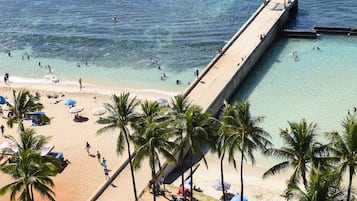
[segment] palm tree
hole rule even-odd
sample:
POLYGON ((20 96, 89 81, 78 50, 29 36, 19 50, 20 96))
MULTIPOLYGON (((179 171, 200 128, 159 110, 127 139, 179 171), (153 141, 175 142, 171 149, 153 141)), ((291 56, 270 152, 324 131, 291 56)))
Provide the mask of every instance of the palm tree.
POLYGON ((260 116, 256 117, 252 116, 250 112, 250 104, 247 102, 235 102, 232 106, 226 103, 225 106, 222 127, 222 129, 227 136, 224 136, 225 139, 223 147, 228 153, 228 160, 236 167, 235 153, 238 151, 241 153, 240 166, 241 192, 240 191, 241 199, 243 201, 244 191, 243 168, 244 160, 250 159, 253 164, 255 163, 255 158, 253 152, 254 150, 259 149, 265 150, 267 146, 271 145, 270 139, 270 135, 264 130, 257 125, 263 121, 263 117, 260 116))
POLYGON ((110 130, 119 129, 120 131, 117 140, 117 145, 116 150, 118 154, 122 154, 125 148, 125 141, 127 149, 129 162, 131 170, 132 181, 135 199, 136 201, 138 200, 135 181, 134 172, 131 153, 130 149, 130 145, 129 138, 130 134, 128 126, 132 122, 136 119, 136 114, 134 110, 138 103, 135 96, 133 99, 129 100, 129 93, 123 93, 119 96, 115 95, 112 96, 113 100, 113 105, 105 102, 104 107, 109 111, 110 115, 106 117, 98 119, 96 123, 102 124, 106 124, 105 126, 97 131, 97 134, 100 134, 110 130))
POLYGON ((193 168, 192 164, 194 155, 203 158, 206 167, 208 167, 207 162, 205 158, 203 150, 203 146, 209 144, 211 148, 215 142, 216 137, 215 136, 217 128, 215 125, 216 120, 207 112, 203 112, 201 107, 194 105, 188 108, 184 114, 184 119, 183 124, 181 128, 184 135, 180 144, 180 145, 184 146, 189 149, 190 165, 190 175, 191 179, 190 186, 190 197, 191 201, 192 201, 193 197, 193 168))
POLYGON ((352 181, 353 177, 356 173, 357 163, 357 114, 353 113, 348 115, 344 120, 342 124, 344 129, 342 135, 335 131, 327 134, 330 141, 329 145, 332 153, 340 159, 338 168, 341 178, 343 174, 347 169, 349 170, 348 175, 348 180, 347 201, 350 201, 351 193, 352 181))
POLYGON ((55 185, 50 177, 56 175, 60 163, 56 158, 49 156, 41 156, 40 152, 40 148, 47 142, 49 138, 40 135, 36 136, 34 130, 30 129, 25 129, 21 134, 21 141, 17 142, 12 136, 6 136, 17 145, 18 150, 15 154, 16 162, 5 165, 0 168, 2 172, 11 176, 15 181, 0 188, 0 194, 4 194, 9 191, 11 192, 10 197, 11 201, 16 200, 17 194, 20 193, 19 200, 26 201, 34 201, 34 190, 38 191, 43 196, 50 200, 55 200, 53 196, 56 194, 50 189, 55 185))
POLYGON ((317 125, 312 123, 307 123, 305 119, 301 119, 303 120, 299 122, 288 122, 291 130, 287 129, 281 129, 280 135, 283 139, 283 143, 285 146, 279 149, 275 148, 271 148, 264 152, 268 155, 271 155, 279 159, 284 159, 284 161, 279 163, 275 165, 269 169, 263 174, 263 178, 264 178, 270 175, 274 175, 279 172, 291 166, 294 170, 294 171, 289 181, 291 183, 297 184, 301 177, 305 186, 307 185, 307 180, 306 175, 308 171, 308 164, 311 163, 317 151, 314 148, 316 132, 317 125))
POLYGON ((13 90, 13 95, 14 103, 13 105, 7 102, 8 107, 9 106, 10 110, 12 113, 12 115, 7 122, 8 126, 12 128, 14 123, 18 124, 21 131, 24 131, 25 129, 23 125, 23 119, 28 113, 40 110, 44 108, 43 104, 39 103, 39 97, 31 95, 29 91, 27 90, 22 90, 18 92, 18 94, 17 95, 15 90, 13 90))
POLYGON ((154 201, 156 198, 156 192, 158 180, 156 174, 156 167, 158 166, 159 170, 161 170, 160 153, 170 162, 175 162, 175 159, 171 152, 175 147, 175 143, 168 140, 172 137, 172 131, 168 126, 169 121, 165 121, 165 118, 162 117, 160 113, 161 107, 155 102, 150 103, 146 100, 141 106, 143 113, 139 119, 131 126, 134 128, 135 132, 130 136, 135 145, 136 154, 133 162, 135 167, 139 167, 141 162, 145 157, 149 157, 149 162, 151 169, 151 181, 153 192, 154 201))
POLYGON ((220 168, 221 178, 222 194, 223 201, 226 201, 224 179, 224 170, 223 163, 225 156, 227 148, 226 143, 227 139, 229 136, 229 130, 226 128, 229 128, 228 124, 230 117, 231 111, 232 113, 233 108, 226 100, 224 103, 223 111, 221 117, 221 124, 218 133, 220 134, 219 135, 215 149, 212 150, 218 152, 218 156, 220 159, 220 168))
POLYGON ((185 123, 185 115, 184 115, 190 106, 190 104, 187 99, 184 95, 178 95, 171 99, 171 115, 174 121, 173 122, 174 126, 176 129, 175 133, 176 133, 178 137, 176 139, 176 144, 178 144, 178 154, 179 154, 177 162, 178 162, 178 165, 181 169, 181 185, 184 186, 184 158, 186 151, 186 146, 184 142, 183 141, 183 130, 185 123))
POLYGON ((322 170, 319 165, 318 167, 313 167, 310 172, 309 179, 306 188, 302 189, 298 184, 290 182, 286 193, 287 195, 291 195, 301 201, 328 201, 341 200, 341 196, 342 194, 339 188, 339 174, 331 169, 329 170, 322 170))

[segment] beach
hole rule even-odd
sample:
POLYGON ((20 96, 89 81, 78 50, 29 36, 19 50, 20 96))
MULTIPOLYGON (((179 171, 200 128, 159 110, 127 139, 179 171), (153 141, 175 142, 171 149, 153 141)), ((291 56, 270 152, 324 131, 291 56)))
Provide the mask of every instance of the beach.
MULTIPOLYGON (((102 167, 96 157, 88 156, 85 147, 87 141, 91 145, 90 152, 93 155, 98 150, 107 161, 107 165, 110 170, 115 171, 127 158, 125 152, 122 156, 118 156, 115 151, 116 147, 115 142, 117 137, 118 131, 103 134, 99 136, 95 132, 102 127, 94 122, 99 118, 91 113, 92 109, 99 106, 106 102, 111 102, 111 94, 119 94, 125 90, 112 91, 107 88, 93 92, 95 88, 85 84, 83 90, 79 92, 79 85, 75 86, 62 86, 60 83, 51 85, 38 85, 26 86, 20 83, 12 83, 8 85, 1 84, 0 90, 0 94, 12 100, 12 90, 28 89, 33 93, 38 92, 41 96, 40 101, 45 107, 43 111, 51 118, 51 124, 43 126, 31 126, 31 121, 25 121, 25 127, 35 129, 36 133, 45 136, 51 136, 50 144, 54 145, 53 151, 59 152, 63 152, 64 158, 70 161, 69 165, 65 168, 63 172, 54 177, 56 200, 62 201, 69 200, 86 200, 96 192, 106 181, 102 167), (70 98, 77 101, 77 105, 83 106, 84 110, 80 114, 81 116, 88 117, 88 121, 79 123, 73 121, 74 115, 68 112, 69 107, 63 104, 63 101, 70 98), (48 98, 47 95, 57 95, 57 98, 48 98)), ((257 201, 260 196, 265 199, 265 192, 269 192, 270 197, 273 195, 278 196, 283 188, 284 181, 278 180, 278 184, 275 184, 276 180, 261 180, 261 175, 262 169, 246 166, 246 188, 247 195, 257 197, 257 201), (273 182, 272 186, 266 183, 273 182)), ((195 184, 199 186, 208 194, 218 198, 221 195, 211 187, 211 183, 218 178, 219 174, 218 159, 214 156, 208 154, 209 168, 207 171, 203 164, 194 176, 195 184)), ((126 176, 121 175, 113 182, 118 188, 110 186, 103 196, 116 200, 120 197, 127 196, 127 200, 133 200, 131 181, 126 179, 119 179, 126 176)), ((143 190, 150 177, 150 168, 145 161, 140 170, 136 171, 139 194, 143 190)), ((227 181, 231 183, 233 192, 238 191, 239 187, 238 182, 238 172, 232 170, 232 167, 227 165, 226 175, 227 181)), ((153 100, 164 97, 171 98, 167 94, 143 93, 139 93, 135 90, 129 91, 132 96, 136 95, 140 99, 146 99, 153 100)), ((11 129, 5 126, 5 134, 18 137, 16 124, 15 127, 11 129)), ((0 174, 1 187, 10 181, 7 175, 0 174)), ((1 118, 0 123, 6 125, 6 118, 1 118)), ((179 185, 179 181, 175 181, 174 185, 179 185)), ((3 136, 1 142, 6 140, 3 136)))
MULTIPOLYGON (((55 184, 56 200, 86 200, 101 185, 105 182, 103 168, 99 163, 95 157, 88 156, 85 147, 87 141, 91 146, 90 153, 95 154, 97 150, 107 159, 107 165, 109 169, 114 170, 118 168, 126 158, 126 155, 120 156, 115 153, 118 130, 111 133, 107 133, 97 136, 96 131, 102 127, 94 122, 99 118, 91 114, 91 110, 96 107, 102 106, 106 102, 111 102, 111 94, 119 94, 125 90, 112 91, 103 88, 101 93, 95 92, 91 92, 92 88, 84 84, 83 90, 79 92, 79 86, 64 86, 59 83, 54 85, 33 85, 27 88, 34 94, 36 90, 41 96, 40 101, 45 107, 43 111, 51 118, 51 124, 43 126, 31 126, 31 121, 25 121, 26 128, 31 128, 35 129, 36 133, 46 136, 52 136, 50 144, 54 145, 54 151, 63 152, 64 157, 71 162, 60 175, 59 173, 54 179, 55 184), (77 101, 77 105, 83 106, 84 108, 80 115, 88 118, 88 121, 79 123, 73 121, 75 115, 68 112, 69 107, 62 103, 67 99, 73 99, 77 101), (55 96, 56 94, 59 98, 47 98, 47 95, 55 96)), ((12 100, 12 90, 18 91, 27 87, 18 83, 12 83, 6 86, 2 82, 0 90, 0 94, 12 100)), ((159 94, 142 92, 136 94, 132 92, 133 97, 136 95, 141 98, 153 99, 156 97, 165 97, 164 94, 159 94)), ((18 136, 16 124, 12 130, 6 126, 6 119, 1 117, 0 124, 5 124, 5 134, 16 137, 18 136)), ((0 174, 0 185, 2 186, 9 181, 4 174, 0 174)), ((1 142, 6 140, 3 136, 1 142)))

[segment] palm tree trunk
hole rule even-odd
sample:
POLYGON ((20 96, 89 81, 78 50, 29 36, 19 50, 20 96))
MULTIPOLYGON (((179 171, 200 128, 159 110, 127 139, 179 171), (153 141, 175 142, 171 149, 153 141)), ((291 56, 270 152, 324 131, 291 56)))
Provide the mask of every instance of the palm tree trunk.
POLYGON ((226 201, 226 199, 224 185, 224 175, 223 166, 223 162, 225 153, 224 151, 221 157, 220 163, 221 179, 222 190, 223 196, 223 201, 226 201))
POLYGON ((244 142, 245 132, 243 131, 241 146, 241 163, 240 167, 241 173, 240 171, 241 185, 241 201, 243 201, 244 191, 243 175, 243 169, 244 153, 244 142))
POLYGON ((190 149, 190 180, 191 178, 190 187, 190 201, 193 201, 193 163, 192 165, 193 161, 193 156, 192 149, 190 149))
POLYGON ((130 151, 130 145, 127 133, 125 133, 125 137, 127 144, 128 151, 129 161, 131 172, 133 187, 135 199, 135 201, 138 201, 137 193, 136 188, 134 173, 133 165, 132 163, 132 159, 130 151))
POLYGON ((21 120, 19 120, 19 128, 21 132, 24 132, 25 130, 25 126, 24 128, 23 121, 21 120))
POLYGON ((152 181, 153 181, 152 183, 153 187, 152 185, 153 193, 153 200, 156 201, 156 188, 157 180, 154 178, 156 177, 155 174, 155 165, 154 154, 152 151, 152 160, 151 158, 152 162, 152 181))
POLYGON ((34 199, 33 188, 32 184, 30 189, 31 193, 31 197, 33 201, 34 199))
POLYGON ((303 182, 305 189, 307 186, 307 182, 306 173, 307 172, 303 171, 300 173, 302 174, 303 182))
POLYGON ((33 201, 32 197, 31 199, 31 194, 30 189, 28 184, 27 183, 25 189, 26 187, 26 196, 28 201, 33 201))
MULTIPOLYGON (((180 153, 179 160, 182 160, 180 161, 181 175, 181 185, 183 189, 184 187, 184 160, 183 156, 184 158, 183 153, 184 155, 183 151, 184 153, 184 147, 182 147, 180 153)), ((183 133, 181 130, 180 133, 180 137, 181 139, 180 140, 182 144, 183 135, 183 133)))
POLYGON ((350 166, 349 169, 349 181, 348 188, 347 201, 350 201, 351 192, 352 180, 353 176, 354 168, 350 166))
POLYGON ((243 168, 244 154, 242 150, 241 158, 241 162, 240 169, 241 169, 240 173, 241 181, 241 191, 240 195, 241 201, 243 201, 244 190, 243 181, 243 168))

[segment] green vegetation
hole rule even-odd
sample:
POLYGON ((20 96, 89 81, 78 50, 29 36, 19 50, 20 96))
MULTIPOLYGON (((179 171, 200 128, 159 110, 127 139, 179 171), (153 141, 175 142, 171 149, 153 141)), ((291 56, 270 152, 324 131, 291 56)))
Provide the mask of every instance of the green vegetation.
MULTIPOLYGON (((129 139, 135 146, 136 155, 133 160, 133 166, 139 169, 141 161, 147 156, 150 160, 152 189, 156 190, 158 181, 158 173, 163 172, 160 157, 164 157, 165 161, 177 164, 181 172, 181 183, 184 184, 183 172, 184 168, 183 162, 186 155, 190 162, 191 193, 190 198, 194 197, 192 188, 193 178, 193 156, 201 157, 207 166, 203 148, 208 146, 212 152, 216 152, 221 162, 221 180, 223 189, 224 179, 223 162, 226 154, 229 162, 236 168, 239 160, 240 167, 241 195, 244 195, 244 173, 243 166, 245 160, 255 163, 254 151, 261 150, 268 156, 275 157, 282 161, 272 167, 263 174, 264 179, 288 168, 293 169, 293 173, 287 183, 286 191, 284 193, 287 199, 308 200, 333 200, 346 198, 347 201, 351 199, 352 179, 356 172, 357 156, 357 113, 349 114, 343 123, 345 130, 342 135, 334 131, 327 134, 328 143, 324 144, 318 141, 316 130, 317 124, 307 122, 303 119, 299 122, 288 122, 289 128, 281 129, 280 136, 284 142, 284 146, 280 148, 275 148, 270 141, 271 136, 262 128, 258 125, 265 119, 261 116, 253 116, 250 111, 250 104, 246 102, 225 103, 219 119, 214 118, 208 113, 203 111, 199 106, 193 105, 183 96, 179 95, 172 99, 168 106, 162 106, 155 102, 145 101, 141 103, 141 109, 138 113, 134 113, 134 107, 139 104, 135 99, 129 100, 129 94, 123 94, 119 96, 113 96, 114 106, 106 103, 106 107, 110 113, 109 117, 101 118, 96 122, 109 125, 97 131, 100 133, 115 128, 121 129, 117 144, 117 150, 120 154, 124 147, 123 141, 126 140, 130 161, 131 155, 129 144, 129 139), (349 184, 346 190, 341 186, 342 178, 348 169, 349 184), (128 127, 129 123, 134 132, 130 135, 128 127)), ((135 190, 134 173, 132 173, 134 189, 135 190)))
MULTIPOLYGON (((225 103, 219 119, 213 117, 198 106, 190 104, 182 94, 173 98, 168 106, 163 106, 155 102, 144 101, 140 103, 136 98, 129 99, 130 93, 123 93, 119 96, 113 95, 113 104, 105 103, 105 107, 109 113, 106 117, 98 119, 97 123, 105 125, 96 132, 100 134, 109 131, 119 129, 116 152, 120 154, 127 149, 135 197, 138 201, 134 173, 134 168, 139 168, 144 158, 148 158, 151 169, 153 197, 156 201, 156 189, 159 182, 158 173, 163 172, 162 159, 178 165, 182 170, 181 180, 184 184, 183 169, 183 161, 187 154, 190 163, 191 199, 195 198, 201 200, 215 200, 210 198, 205 199, 203 194, 192 190, 193 176, 193 157, 202 157, 207 167, 204 155, 207 146, 212 152, 216 152, 221 162, 221 173, 222 189, 224 181, 223 161, 226 154, 230 163, 236 168, 239 160, 240 167, 241 195, 244 195, 243 165, 245 161, 255 162, 254 151, 261 150, 268 156, 275 157, 282 161, 267 170, 264 174, 264 179, 288 168, 292 169, 293 173, 289 179, 284 194, 287 199, 306 201, 352 200, 352 180, 356 173, 357 157, 357 113, 349 113, 342 123, 344 130, 340 133, 333 131, 320 136, 316 130, 317 124, 306 122, 304 118, 299 122, 288 122, 290 128, 280 129, 280 136, 284 142, 284 146, 280 148, 271 147, 270 135, 259 126, 264 117, 259 116, 253 116, 250 111, 250 104, 246 102, 225 103), (341 185, 343 176, 348 176, 348 185, 346 189, 341 185), (135 147, 135 154, 130 149, 130 141, 135 147), (323 139, 327 144, 321 143, 318 137, 327 137, 323 139), (128 131, 130 126, 134 132, 128 131)), ((37 97, 32 96, 26 89, 18 93, 14 92, 14 104, 7 103, 12 113, 7 122, 10 127, 18 123, 20 138, 17 142, 13 136, 5 136, 15 144, 18 150, 14 155, 14 161, 0 167, 0 171, 11 176, 14 181, 0 188, 0 195, 10 192, 10 200, 35 201, 34 191, 49 200, 54 200, 54 193, 51 189, 54 185, 51 177, 56 175, 60 165, 58 160, 51 156, 41 156, 40 148, 49 141, 48 137, 35 134, 34 130, 24 128, 23 119, 29 113, 41 110, 43 106, 37 97)))
POLYGON ((43 105, 39 102, 39 98, 30 94, 31 93, 27 90, 21 90, 17 95, 15 90, 13 90, 13 97, 14 103, 10 103, 8 102, 6 103, 8 107, 9 107, 12 114, 9 118, 7 122, 8 125, 11 129, 15 123, 18 124, 20 130, 24 132, 25 129, 23 125, 23 118, 29 113, 37 111, 43 109, 43 105))
MULTIPOLYGON (((221 119, 222 124, 220 130, 220 143, 217 143, 222 147, 219 147, 221 159, 221 173, 222 189, 224 189, 223 169, 222 164, 223 158, 226 151, 228 152, 228 159, 230 163, 233 163, 235 169, 236 167, 236 161, 235 156, 238 151, 241 155, 240 162, 240 168, 241 190, 240 194, 244 195, 243 167, 244 160, 250 159, 254 165, 255 159, 252 151, 259 149, 265 150, 267 146, 271 145, 270 139, 270 135, 265 131, 257 125, 263 121, 263 117, 255 117, 251 115, 250 110, 250 104, 248 103, 237 102, 232 105, 225 102, 223 112, 221 119)), ((225 196, 223 193, 223 197, 225 201, 225 196)), ((241 200, 243 200, 243 196, 241 196, 241 200)))
POLYGON ((14 104, 7 103, 10 108, 10 111, 14 114, 9 119, 7 123, 12 127, 14 123, 20 124, 19 125, 20 138, 18 142, 14 137, 9 135, 5 136, 7 138, 16 145, 17 151, 13 155, 13 161, 0 167, 0 171, 10 176, 14 181, 0 188, 0 195, 4 195, 5 193, 10 192, 10 200, 33 201, 35 200, 34 191, 36 191, 48 200, 55 200, 54 197, 55 193, 51 189, 54 185, 51 176, 56 176, 58 168, 60 168, 60 162, 55 158, 51 156, 41 156, 41 147, 48 142, 50 138, 41 135, 37 135, 33 129, 25 129, 22 123, 24 116, 30 112, 42 109, 43 105, 39 102, 38 98, 32 96, 27 90, 23 90, 16 95, 16 91, 13 91, 14 97, 14 104))
POLYGON ((169 140, 172 135, 172 128, 171 130, 168 124, 170 122, 160 114, 162 107, 157 104, 159 103, 146 101, 141 104, 142 115, 134 122, 132 126, 135 131, 130 137, 135 145, 136 154, 133 162, 135 167, 139 167, 141 162, 145 157, 149 157, 149 163, 151 168, 152 184, 152 189, 155 189, 153 195, 153 200, 156 201, 156 189, 158 189, 157 182, 158 184, 158 179, 156 175, 156 165, 161 169, 160 154, 164 156, 167 161, 174 162, 175 160, 174 156, 172 155, 172 151, 175 147, 176 144, 170 141, 169 140))
POLYGON ((130 148, 130 144, 129 140, 130 134, 128 127, 131 123, 135 121, 138 115, 134 112, 134 108, 138 105, 136 98, 129 100, 130 93, 123 93, 119 96, 115 95, 112 96, 113 104, 107 103, 104 104, 105 107, 109 112, 111 114, 104 118, 101 118, 96 122, 100 124, 105 124, 105 126, 97 131, 97 135, 103 133, 109 130, 119 129, 119 134, 117 140, 117 145, 116 150, 119 155, 124 151, 125 147, 125 142, 127 149, 129 162, 131 170, 132 181, 134 192, 135 200, 138 200, 134 174, 134 169, 132 159, 132 154, 130 148))

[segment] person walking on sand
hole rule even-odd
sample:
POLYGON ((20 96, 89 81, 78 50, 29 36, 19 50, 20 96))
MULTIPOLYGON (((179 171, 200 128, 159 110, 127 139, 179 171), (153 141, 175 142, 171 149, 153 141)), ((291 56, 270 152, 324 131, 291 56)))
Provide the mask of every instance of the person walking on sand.
POLYGON ((89 156, 90 154, 90 149, 91 147, 89 143, 87 141, 86 144, 86 150, 88 154, 89 156))
POLYGON ((97 150, 96 156, 98 160, 99 163, 101 163, 101 155, 99 151, 97 150))
POLYGON ((82 89, 82 80, 83 79, 79 78, 80 92, 82 89))
POLYGON ((1 125, 0 127, 2 135, 3 137, 4 135, 4 125, 1 125))
POLYGON ((110 178, 109 175, 109 171, 105 165, 104 167, 104 172, 106 180, 108 180, 110 178))
POLYGON ((105 168, 106 166, 106 160, 103 156, 102 161, 101 165, 102 164, 105 168))

